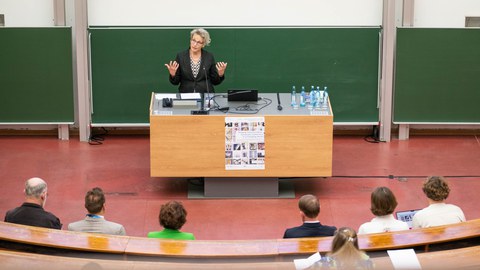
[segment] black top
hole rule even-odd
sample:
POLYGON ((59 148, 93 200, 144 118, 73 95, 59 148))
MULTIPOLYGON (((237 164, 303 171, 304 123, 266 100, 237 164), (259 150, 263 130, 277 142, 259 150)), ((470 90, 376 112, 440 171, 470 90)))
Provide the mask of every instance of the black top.
POLYGON ((28 203, 24 202, 21 206, 14 209, 7 211, 4 221, 7 222, 26 225, 41 227, 56 229, 61 229, 62 225, 57 217, 49 212, 45 211, 40 205, 32 203, 28 203))
POLYGON ((288 229, 285 232, 283 238, 295 238, 312 237, 316 237, 333 236, 337 228, 334 226, 325 226, 318 222, 319 223, 303 223, 303 225, 296 227, 288 229))
POLYGON ((170 82, 175 85, 179 85, 179 93, 190 93, 194 92, 205 93, 207 92, 207 79, 206 74, 208 77, 208 91, 213 93, 214 89, 213 85, 218 85, 223 81, 225 76, 220 77, 217 70, 214 55, 202 49, 201 56, 201 63, 199 72, 196 78, 193 75, 192 69, 191 67, 189 50, 183 51, 177 54, 176 61, 179 65, 176 73, 173 78, 169 75, 170 82))

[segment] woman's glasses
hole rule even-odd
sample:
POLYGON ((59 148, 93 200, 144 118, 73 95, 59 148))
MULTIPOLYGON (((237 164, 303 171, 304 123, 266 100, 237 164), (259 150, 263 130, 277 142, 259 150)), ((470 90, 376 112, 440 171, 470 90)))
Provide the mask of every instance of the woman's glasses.
POLYGON ((202 45, 205 43, 203 41, 199 41, 194 39, 191 39, 191 43, 195 45, 202 45))

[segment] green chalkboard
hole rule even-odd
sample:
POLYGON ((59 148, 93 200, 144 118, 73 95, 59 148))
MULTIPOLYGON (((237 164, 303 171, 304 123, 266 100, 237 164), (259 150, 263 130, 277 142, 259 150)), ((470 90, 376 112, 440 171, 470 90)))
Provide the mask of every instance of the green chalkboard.
POLYGON ((480 113, 479 109, 480 95, 480 29, 398 28, 397 34, 395 92, 394 97, 394 123, 480 123, 480 113))
POLYGON ((73 82, 72 61, 72 42, 71 29, 64 27, 42 28, 0 28, 0 123, 74 123, 74 115, 73 82))
MULTIPOLYGON (((334 122, 378 122, 377 97, 378 93, 379 45, 380 28, 209 28, 212 39, 212 46, 205 48, 214 54, 217 61, 229 62, 225 81, 216 88, 216 92, 225 92, 230 88, 255 88, 261 92, 289 92, 294 84, 298 89, 303 85, 309 90, 311 85, 328 87, 334 110, 334 122)), ((127 123, 148 123, 148 111, 151 92, 177 92, 177 86, 171 85, 168 80, 168 72, 163 64, 175 59, 176 53, 188 48, 190 28, 90 28, 93 108, 92 123, 96 124, 127 123)))

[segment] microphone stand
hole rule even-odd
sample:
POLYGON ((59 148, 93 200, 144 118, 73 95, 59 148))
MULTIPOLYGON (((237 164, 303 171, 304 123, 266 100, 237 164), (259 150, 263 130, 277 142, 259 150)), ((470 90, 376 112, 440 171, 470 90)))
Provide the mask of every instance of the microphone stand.
MULTIPOLYGON (((201 95, 201 99, 200 110, 192 110, 191 113, 193 115, 207 115, 209 114, 210 106, 210 99, 208 102, 208 109, 205 108, 205 92, 202 92, 201 95)), ((206 78, 206 82, 207 98, 209 98, 209 93, 210 95, 208 84, 208 78, 207 73, 205 67, 203 67, 204 73, 206 78)))
POLYGON ((278 103, 277 110, 279 110, 279 111, 283 109, 282 104, 281 106, 280 95, 278 91, 277 94, 277 99, 278 103))
POLYGON ((211 103, 210 95, 208 77, 205 67, 203 67, 204 72, 206 80, 206 85, 207 97, 208 101, 207 106, 208 106, 208 110, 210 110, 211 105, 210 101, 211 103))

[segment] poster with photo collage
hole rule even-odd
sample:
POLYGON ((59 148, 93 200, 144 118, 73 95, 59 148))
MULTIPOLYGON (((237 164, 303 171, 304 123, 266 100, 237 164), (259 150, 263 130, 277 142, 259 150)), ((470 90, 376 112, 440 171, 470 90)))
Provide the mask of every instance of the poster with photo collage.
POLYGON ((225 117, 225 166, 226 170, 260 170, 265 169, 265 121, 264 117, 225 117))

